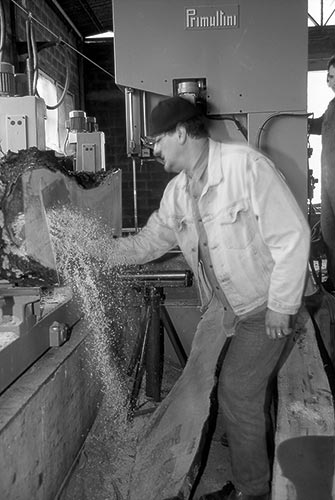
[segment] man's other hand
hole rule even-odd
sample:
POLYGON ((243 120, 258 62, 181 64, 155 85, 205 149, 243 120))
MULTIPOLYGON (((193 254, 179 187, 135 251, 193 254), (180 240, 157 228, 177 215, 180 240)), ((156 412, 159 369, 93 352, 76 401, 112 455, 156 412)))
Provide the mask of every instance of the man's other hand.
POLYGON ((266 333, 270 338, 274 339, 278 339, 283 338, 292 333, 292 329, 290 326, 290 322, 291 316, 288 314, 279 313, 274 311, 270 309, 267 309, 265 320, 266 333))

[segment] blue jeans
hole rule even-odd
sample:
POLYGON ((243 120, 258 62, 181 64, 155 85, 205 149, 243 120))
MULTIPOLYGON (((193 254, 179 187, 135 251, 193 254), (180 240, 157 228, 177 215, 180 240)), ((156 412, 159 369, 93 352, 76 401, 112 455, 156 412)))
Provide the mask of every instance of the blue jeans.
POLYGON ((238 322, 235 334, 232 338, 219 375, 218 394, 220 413, 222 413, 230 451, 234 485, 245 494, 254 495, 263 494, 269 492, 270 466, 267 448, 267 430, 269 398, 269 385, 277 371, 279 359, 287 342, 287 338, 275 340, 269 338, 265 331, 265 310, 238 322))

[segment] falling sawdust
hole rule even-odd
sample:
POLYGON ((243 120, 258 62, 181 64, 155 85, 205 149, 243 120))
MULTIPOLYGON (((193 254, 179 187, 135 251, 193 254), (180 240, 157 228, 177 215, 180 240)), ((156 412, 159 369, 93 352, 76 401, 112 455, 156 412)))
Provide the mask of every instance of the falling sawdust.
POLYGON ((128 388, 125 373, 126 361, 124 351, 128 341, 123 338, 135 327, 131 320, 129 312, 132 306, 133 297, 129 283, 122 281, 121 275, 126 263, 108 270, 104 269, 104 260, 106 255, 113 250, 113 236, 111 230, 89 214, 84 214, 67 206, 58 209, 49 210, 47 216, 60 280, 71 287, 91 332, 87 339, 87 367, 93 377, 99 376, 104 397, 104 403, 108 408, 105 425, 106 432, 113 432, 122 438, 128 426, 127 417, 128 388))
MULTIPOLYGON (((76 209, 65 206, 58 209, 48 210, 47 217, 61 284, 70 286, 79 303, 91 333, 88 337, 85 365, 93 376, 98 376, 101 382, 104 397, 95 422, 88 436, 75 469, 60 495, 58 500, 122 500, 127 497, 131 473, 135 458, 137 440, 143 431, 150 416, 150 411, 134 419, 128 419, 129 395, 131 382, 126 374, 139 326, 139 311, 143 305, 138 293, 133 290, 129 281, 122 279, 122 273, 126 270, 137 274, 142 271, 126 262, 125 256, 117 255, 118 266, 106 266, 106 260, 117 252, 117 246, 111 230, 89 214, 83 214, 76 209), (134 300, 139 302, 134 307, 134 300)), ((168 393, 182 371, 165 362, 162 391, 163 397, 168 393)))

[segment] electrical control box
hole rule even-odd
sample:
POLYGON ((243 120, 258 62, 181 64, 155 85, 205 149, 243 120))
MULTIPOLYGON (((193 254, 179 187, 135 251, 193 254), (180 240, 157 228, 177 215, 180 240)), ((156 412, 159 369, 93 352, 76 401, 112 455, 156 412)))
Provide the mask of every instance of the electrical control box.
POLYGON ((96 172, 101 170, 105 170, 105 137, 104 132, 98 131, 96 132, 78 132, 76 135, 77 142, 76 163, 76 171, 89 171, 96 172))
POLYGON ((23 149, 27 149, 34 146, 41 150, 46 150, 45 131, 46 107, 44 100, 35 96, 11 97, 0 97, 0 146, 2 153, 6 154, 8 151, 17 152, 23 149))

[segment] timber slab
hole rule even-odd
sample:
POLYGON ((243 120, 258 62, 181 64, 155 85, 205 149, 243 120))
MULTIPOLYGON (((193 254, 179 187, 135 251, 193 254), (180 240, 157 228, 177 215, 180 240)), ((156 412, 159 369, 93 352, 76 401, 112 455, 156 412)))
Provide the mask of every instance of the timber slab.
POLYGON ((49 231, 46 210, 67 206, 80 211, 84 215, 100 221, 113 229, 113 234, 121 236, 121 171, 114 170, 96 172, 76 172, 68 170, 69 162, 66 157, 57 157, 54 151, 40 151, 35 147, 15 153, 10 152, 0 159, 0 279, 23 286, 44 286, 59 285, 59 277, 57 272, 54 251, 49 231))
POLYGON ((216 415, 216 393, 218 373, 228 342, 220 329, 215 332, 211 331, 210 340, 204 324, 195 334, 190 355, 182 374, 168 395, 159 406, 151 418, 148 427, 140 438, 130 484, 129 500, 184 500, 189 499, 203 462, 203 454, 207 446, 212 420, 216 415))
POLYGON ((289 357, 279 373, 278 380, 278 404, 276 438, 276 451, 273 471, 272 500, 331 500, 335 498, 335 472, 334 402, 317 343, 314 326, 310 316, 306 313, 304 317, 304 326, 289 357))

